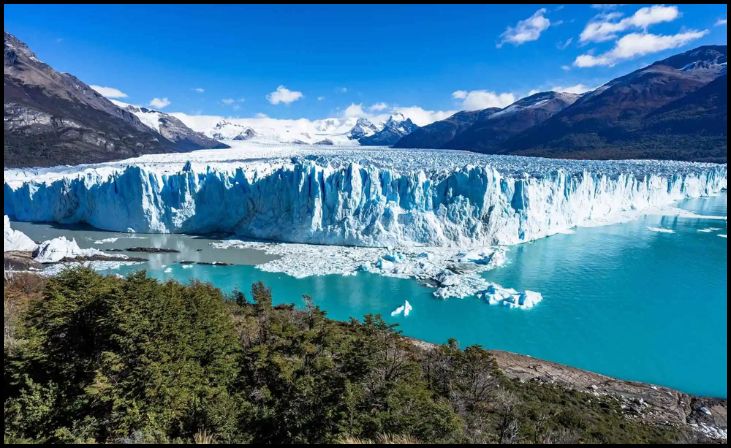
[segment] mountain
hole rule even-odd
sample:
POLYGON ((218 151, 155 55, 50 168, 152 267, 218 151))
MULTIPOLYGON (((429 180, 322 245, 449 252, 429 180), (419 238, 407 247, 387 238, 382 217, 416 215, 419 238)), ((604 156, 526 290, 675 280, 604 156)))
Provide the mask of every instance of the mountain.
POLYGON ((503 109, 492 108, 479 111, 462 112, 414 131, 397 142, 394 147, 464 149, 478 152, 564 158, 609 159, 647 158, 724 162, 727 158, 727 131, 726 46, 703 46, 668 58, 611 81, 593 91, 579 96, 566 93, 542 92, 522 99, 503 109))
POLYGON ((403 148, 447 148, 449 143, 457 136, 469 128, 479 120, 484 120, 492 114, 500 110, 499 108, 489 108, 479 111, 465 111, 459 112, 443 120, 435 122, 420 128, 405 136, 395 143, 394 147, 403 148))
POLYGON ((38 59, 28 46, 6 31, 4 35, 4 166, 11 167, 90 163, 127 158, 143 154, 197 149, 195 142, 183 140, 179 143, 169 140, 141 122, 135 114, 117 106, 72 75, 58 72, 38 59))
POLYGON ((466 130, 447 143, 446 147, 454 149, 465 149, 488 153, 498 152, 503 142, 516 135, 544 121, 572 104, 580 97, 576 94, 556 92, 541 92, 522 99, 501 110, 479 118, 466 130))
POLYGON ((348 134, 349 139, 358 140, 362 138, 369 137, 380 131, 379 128, 369 120, 366 118, 358 118, 357 122, 348 134))
POLYGON ((553 157, 606 159, 631 158, 650 158, 726 162, 727 154, 726 134, 727 121, 726 60, 726 46, 703 46, 660 61, 612 81, 595 90, 584 95, 573 104, 549 119, 506 141, 501 149, 504 153, 553 157))
POLYGON ((257 134, 252 128, 243 125, 232 123, 226 120, 222 120, 216 124, 211 132, 212 137, 216 139, 223 140, 227 139, 239 141, 248 140, 254 138, 257 134))
POLYGON ((360 144, 366 146, 390 146, 396 143, 403 137, 411 133, 419 127, 412 122, 410 118, 406 118, 402 113, 395 113, 389 117, 381 129, 371 135, 366 135, 358 139, 360 144))
POLYGON ((188 127, 179 119, 163 112, 138 106, 123 103, 123 102, 112 100, 113 103, 123 109, 133 113, 142 123, 161 135, 162 137, 175 144, 176 150, 181 151, 195 150, 204 148, 217 149, 228 148, 229 146, 211 138, 202 133, 194 131, 188 127))

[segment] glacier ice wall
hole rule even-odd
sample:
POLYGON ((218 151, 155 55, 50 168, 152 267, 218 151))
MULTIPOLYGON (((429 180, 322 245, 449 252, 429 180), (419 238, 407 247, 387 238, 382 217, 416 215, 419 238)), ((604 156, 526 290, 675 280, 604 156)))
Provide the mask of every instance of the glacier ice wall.
POLYGON ((354 161, 337 164, 299 157, 282 164, 243 163, 236 166, 218 167, 185 165, 168 172, 143 165, 120 166, 113 171, 88 171, 47 180, 29 178, 21 182, 4 182, 4 213, 18 220, 66 223, 87 223, 100 229, 152 233, 197 233, 230 232, 243 237, 292 242, 370 246, 417 244, 436 246, 470 246, 519 243, 564 231, 571 227, 613 222, 687 198, 715 194, 726 188, 726 165, 689 165, 688 169, 629 172, 618 170, 568 170, 551 168, 542 173, 507 173, 487 164, 471 164, 439 170, 402 170, 354 161))

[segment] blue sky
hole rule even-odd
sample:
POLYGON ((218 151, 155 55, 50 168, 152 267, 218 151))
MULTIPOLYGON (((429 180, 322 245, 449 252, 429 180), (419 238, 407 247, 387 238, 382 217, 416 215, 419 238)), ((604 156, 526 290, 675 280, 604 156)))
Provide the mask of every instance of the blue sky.
POLYGON ((166 111, 243 117, 263 114, 277 118, 317 118, 354 113, 374 113, 412 106, 429 111, 452 111, 506 103, 536 90, 577 86, 593 87, 654 61, 703 44, 726 44, 726 5, 625 5, 600 7, 588 5, 514 5, 394 6, 384 5, 304 6, 85 5, 67 6, 5 5, 5 29, 30 45, 38 57, 58 70, 72 73, 89 84, 112 87, 127 95, 119 100, 145 105, 152 103, 166 111))

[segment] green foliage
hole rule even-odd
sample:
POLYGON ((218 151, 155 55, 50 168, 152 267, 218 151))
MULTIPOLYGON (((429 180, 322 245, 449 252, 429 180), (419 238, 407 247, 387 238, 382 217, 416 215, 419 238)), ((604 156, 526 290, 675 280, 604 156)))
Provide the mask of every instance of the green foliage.
POLYGON ((260 283, 252 285, 251 302, 238 290, 228 297, 209 285, 195 282, 186 286, 173 282, 160 283, 139 272, 125 279, 101 276, 86 268, 66 271, 46 282, 41 299, 30 300, 22 317, 13 316, 15 343, 5 350, 5 442, 246 443, 331 443, 340 441, 505 442, 661 442, 673 440, 675 432, 627 420, 612 401, 552 386, 512 381, 502 376, 492 355, 478 346, 460 350, 456 341, 431 349, 418 348, 377 315, 347 322, 333 322, 306 297, 303 311, 288 305, 273 306, 270 290, 260 283))

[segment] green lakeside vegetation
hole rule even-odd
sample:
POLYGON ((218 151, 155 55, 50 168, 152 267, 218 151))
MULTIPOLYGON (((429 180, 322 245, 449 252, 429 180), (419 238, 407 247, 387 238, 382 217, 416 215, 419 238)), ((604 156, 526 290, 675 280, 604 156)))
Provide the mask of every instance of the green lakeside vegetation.
POLYGON ((48 279, 23 273, 4 278, 4 443, 126 443, 362 443, 367 442, 390 443, 668 443, 684 439, 682 430, 673 426, 654 425, 625 416, 616 400, 547 384, 509 379, 500 371, 491 353, 477 346, 460 349, 455 341, 432 348, 413 343, 376 315, 346 322, 332 321, 309 300, 305 310, 273 305, 270 291, 262 283, 254 284, 250 293, 233 292, 229 297, 207 283, 158 282, 142 272, 123 278, 100 275, 89 269, 75 268, 48 279))

